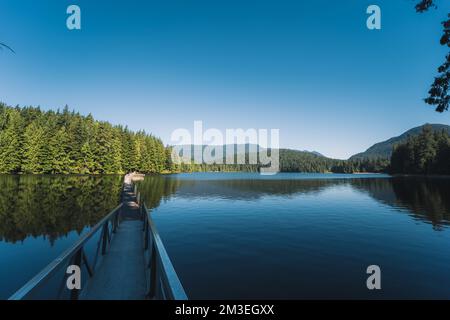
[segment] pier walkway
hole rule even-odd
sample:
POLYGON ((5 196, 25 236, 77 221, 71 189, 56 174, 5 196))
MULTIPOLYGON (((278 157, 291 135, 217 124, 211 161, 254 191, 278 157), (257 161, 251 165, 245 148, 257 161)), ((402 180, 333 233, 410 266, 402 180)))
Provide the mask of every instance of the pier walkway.
POLYGON ((106 254, 97 272, 97 276, 93 277, 86 288, 86 292, 79 297, 83 299, 134 300, 146 299, 146 283, 143 242, 142 223, 139 208, 136 197, 132 191, 132 186, 129 185, 124 187, 124 199, 122 211, 122 220, 118 229, 111 241, 109 252, 106 254))
MULTIPOLYGON (((120 204, 85 234, 70 248, 64 252, 14 294, 10 298, 11 300, 32 299, 57 299, 118 300, 166 299, 187 300, 187 296, 175 271, 145 204, 133 182, 134 174, 125 176, 120 204), (78 278, 74 278, 73 266, 79 267, 78 278), (79 286, 74 285, 78 280, 79 286)), ((139 174, 135 180, 142 180, 143 176, 139 174)))

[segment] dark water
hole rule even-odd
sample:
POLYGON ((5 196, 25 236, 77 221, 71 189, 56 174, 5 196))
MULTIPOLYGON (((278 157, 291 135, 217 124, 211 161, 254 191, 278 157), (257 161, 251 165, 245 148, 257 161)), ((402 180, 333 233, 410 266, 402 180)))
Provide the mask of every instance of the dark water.
POLYGON ((359 175, 281 174, 269 177, 256 174, 215 174, 185 174, 162 177, 147 177, 140 187, 153 210, 152 214, 177 272, 190 298, 369 298, 450 298, 450 178, 392 178, 376 175, 359 175), (381 291, 369 291, 366 286, 366 267, 374 264, 381 267, 381 291))
POLYGON ((0 299, 6 299, 79 238, 85 232, 119 203, 121 187, 123 178, 119 176, 90 177, 86 176, 20 176, 0 175, 0 299))
MULTIPOLYGON (((256 174, 203 174, 199 173, 148 177, 139 186, 154 218, 173 263, 190 298, 450 298, 450 178, 392 178, 376 175, 281 174, 269 177, 256 174), (382 274, 382 290, 374 292, 366 289, 366 267, 373 264, 380 265, 382 274)), ((113 208, 118 204, 122 177, 116 176, 97 177, 77 176, 64 177, 0 176, 0 298, 6 298, 44 267, 113 208)))

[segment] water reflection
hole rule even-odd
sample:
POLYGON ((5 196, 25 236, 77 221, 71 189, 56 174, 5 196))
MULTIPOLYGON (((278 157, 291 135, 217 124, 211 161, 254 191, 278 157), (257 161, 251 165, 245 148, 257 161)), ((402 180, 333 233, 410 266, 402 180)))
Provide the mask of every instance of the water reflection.
MULTIPOLYGON (((346 185, 366 193, 379 202, 406 211, 415 219, 431 223, 436 230, 450 224, 450 179, 442 178, 406 177, 361 179, 350 176, 338 179, 289 179, 293 175, 284 175, 283 178, 260 179, 256 173, 253 179, 247 175, 243 178, 226 179, 227 175, 214 174, 219 179, 197 179, 196 175, 186 176, 171 175, 167 176, 148 176, 141 182, 139 187, 149 208, 156 208, 164 201, 174 196, 186 198, 204 197, 209 198, 213 197, 230 200, 253 200, 268 196, 279 196, 288 197, 300 194, 314 194, 339 185, 346 185)), ((58 238, 74 230, 80 233, 85 226, 92 226, 119 202, 122 176, 23 176, 0 175, 0 240, 10 242, 22 241, 29 236, 46 236, 51 244, 58 238)))
POLYGON ((348 175, 342 178, 327 179, 322 176, 318 179, 288 179, 289 175, 284 175, 282 179, 274 177, 270 179, 250 179, 246 176, 243 180, 236 178, 226 179, 226 174, 217 179, 196 179, 196 175, 186 178, 175 175, 169 176, 150 176, 140 183, 140 189, 150 208, 155 208, 159 206, 162 200, 167 200, 174 196, 185 198, 201 197, 206 198, 218 198, 230 200, 253 200, 268 196, 281 196, 288 197, 303 194, 315 194, 340 185, 348 186, 368 194, 377 201, 399 209, 403 212, 407 211, 414 219, 429 223, 437 230, 450 223, 450 179, 446 178, 406 177, 378 178, 374 177, 366 179, 348 175))
POLYGON ((373 198, 383 203, 399 209, 407 209, 408 213, 415 219, 426 222, 431 223, 436 230, 441 230, 443 226, 450 224, 450 179, 437 177, 395 177, 391 179, 378 179, 363 181, 353 180, 351 185, 356 188, 364 190, 373 198))
POLYGON ((36 237, 45 236, 52 246, 56 239, 73 231, 81 232, 84 227, 93 225, 119 203, 122 180, 122 176, 24 176, 0 175, 0 240, 13 243, 21 241, 30 236, 36 237))
MULTIPOLYGON (((361 283, 365 283, 365 272, 360 268, 376 261, 392 271, 384 277, 392 287, 385 289, 388 297, 440 297, 448 295, 449 274, 443 271, 448 265, 448 232, 435 233, 450 224, 450 179, 408 177, 402 178, 361 177, 357 176, 284 174, 262 179, 258 174, 213 174, 147 176, 138 186, 149 208, 158 208, 158 227, 184 284, 194 298, 233 298, 370 297, 361 283), (414 219, 431 224, 434 230, 426 225, 410 223, 405 213, 414 219), (433 283, 442 283, 444 287, 428 288, 433 283), (411 278, 420 280, 417 285, 411 284, 411 278), (417 266, 411 266, 411 260, 418 261, 417 266), (275 275, 272 270, 284 270, 275 275), (345 286, 348 290, 343 292, 339 289, 345 286)), ((0 298, 6 298, 76 240, 79 234, 97 222, 119 202, 122 176, 0 176, 0 255, 3 259, 0 270, 0 298), (10 277, 9 270, 15 270, 15 277, 10 277)))
POLYGON ((151 175, 147 175, 143 181, 138 182, 139 190, 141 194, 142 199, 144 199, 148 209, 152 209, 158 207, 162 200, 168 200, 172 195, 176 193, 181 184, 181 181, 177 179, 171 179, 171 176, 151 175))

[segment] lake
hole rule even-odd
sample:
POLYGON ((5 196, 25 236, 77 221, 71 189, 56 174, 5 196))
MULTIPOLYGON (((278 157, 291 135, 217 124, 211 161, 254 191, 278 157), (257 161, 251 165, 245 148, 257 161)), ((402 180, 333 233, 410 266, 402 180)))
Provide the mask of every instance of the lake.
MULTIPOLYGON (((146 177, 139 185, 171 259, 190 299, 277 298, 450 298, 450 178, 391 177, 383 175, 351 175, 282 173, 271 177, 252 173, 196 173, 146 177), (377 264, 381 269, 381 290, 369 291, 366 286, 366 267, 377 264)), ((122 176, 0 176, 0 177, 0 298, 6 298, 44 267, 119 203, 122 176)))
POLYGON ((345 175, 284 173, 273 176, 242 173, 197 173, 148 178, 139 186, 147 198, 160 196, 162 200, 150 204, 153 208, 152 215, 176 270, 189 297, 194 299, 273 298, 375 298, 450 298, 450 179, 436 178, 392 178, 381 175, 345 175), (381 291, 369 291, 366 286, 368 265, 378 265, 381 269, 381 291), (153 190, 160 190, 156 196, 153 190))

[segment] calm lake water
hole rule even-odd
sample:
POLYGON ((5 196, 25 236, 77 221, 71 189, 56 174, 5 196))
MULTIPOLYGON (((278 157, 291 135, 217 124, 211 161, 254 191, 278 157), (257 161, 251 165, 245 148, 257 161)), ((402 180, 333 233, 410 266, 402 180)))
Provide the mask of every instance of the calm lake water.
POLYGON ((450 299, 450 179, 434 178, 392 178, 380 175, 279 174, 274 176, 263 176, 256 174, 203 174, 199 173, 147 178, 141 185, 148 196, 161 197, 163 201, 153 202, 153 217, 176 270, 190 298, 444 298, 450 299), (381 267, 381 291, 369 291, 366 286, 366 267, 374 264, 381 267))
MULTIPOLYGON (((147 177, 139 186, 148 205, 172 261, 189 298, 450 298, 450 178, 392 178, 381 175, 281 174, 270 176, 246 173, 199 173, 147 177), (374 264, 381 266, 382 291, 369 291, 366 287, 366 267, 374 264)), ((6 298, 44 267, 113 208, 117 205, 122 181, 120 176, 95 177, 77 176, 66 177, 0 176, 0 298, 6 298)))
POLYGON ((91 177, 87 176, 22 176, 0 175, 0 299, 6 299, 72 244, 120 202, 120 193, 123 180, 120 176, 91 177))

